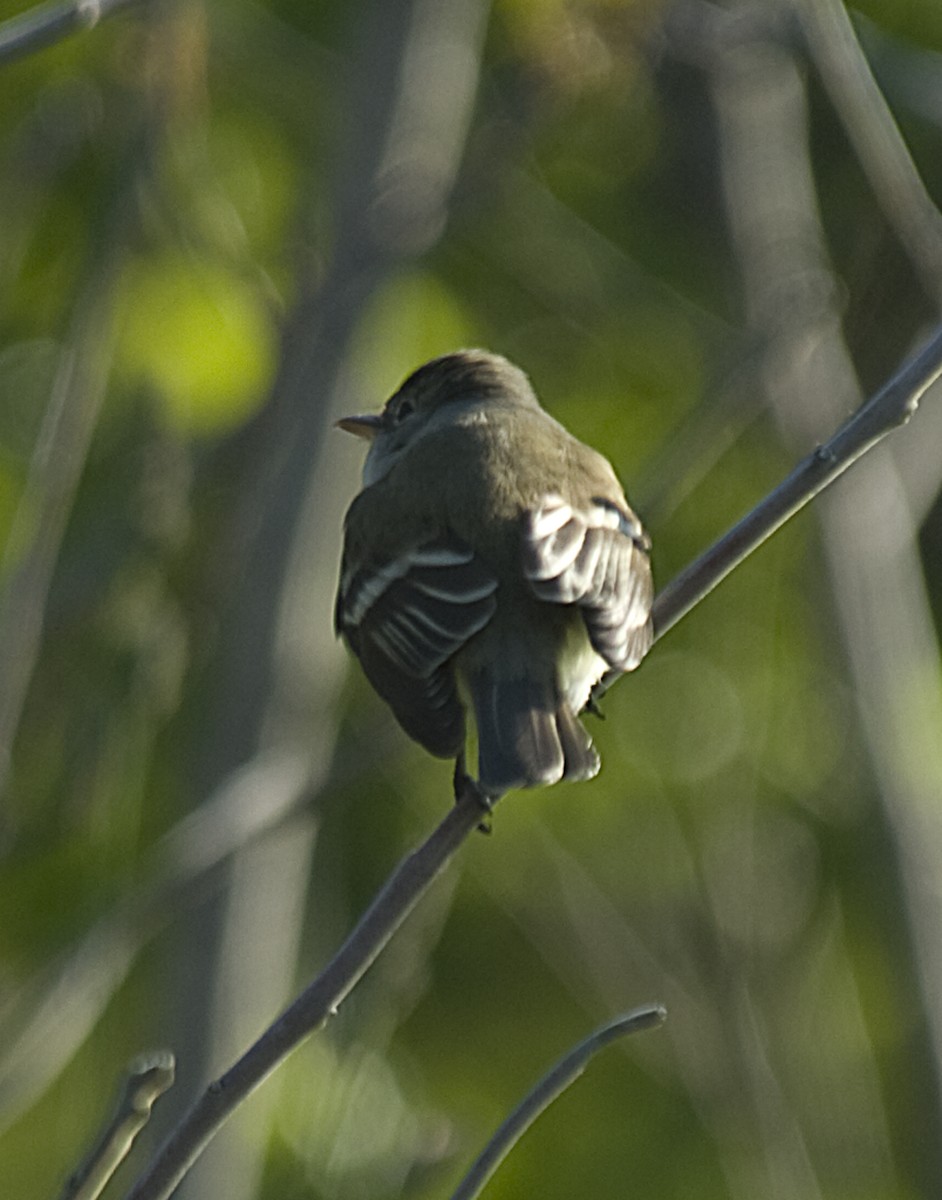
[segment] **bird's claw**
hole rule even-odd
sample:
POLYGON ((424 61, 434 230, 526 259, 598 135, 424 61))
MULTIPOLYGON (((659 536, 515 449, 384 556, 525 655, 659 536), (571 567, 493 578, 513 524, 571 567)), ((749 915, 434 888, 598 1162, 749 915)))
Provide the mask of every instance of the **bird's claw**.
POLYGON ((492 800, 482 788, 479 782, 466 771, 464 751, 456 758, 453 780, 455 804, 461 802, 466 795, 470 794, 485 814, 478 826, 479 831, 486 834, 490 834, 492 830, 491 820, 493 809, 492 800))

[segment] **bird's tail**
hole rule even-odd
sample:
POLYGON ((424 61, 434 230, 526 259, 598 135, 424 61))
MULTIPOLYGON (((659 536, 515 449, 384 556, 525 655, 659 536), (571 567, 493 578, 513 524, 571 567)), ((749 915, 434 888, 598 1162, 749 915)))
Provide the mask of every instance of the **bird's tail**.
POLYGON ((599 757, 590 737, 565 700, 558 696, 552 682, 520 677, 505 679, 485 668, 472 673, 467 680, 475 713, 478 738, 478 774, 481 787, 489 795, 496 797, 513 788, 551 784, 563 779, 585 780, 594 776, 600 767, 599 757))

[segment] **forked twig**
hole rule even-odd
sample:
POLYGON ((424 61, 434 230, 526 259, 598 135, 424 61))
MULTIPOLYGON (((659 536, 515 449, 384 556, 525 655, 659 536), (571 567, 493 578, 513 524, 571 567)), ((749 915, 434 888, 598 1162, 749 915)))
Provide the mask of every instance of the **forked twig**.
MULTIPOLYGON (((211 1084, 184 1117, 129 1194, 128 1200, 166 1200, 228 1116, 306 1036, 322 1026, 361 978, 434 879, 481 820, 480 804, 470 788, 423 844, 402 860, 327 967, 225 1074, 211 1084)), ((663 590, 654 601, 656 634, 660 637, 768 537, 879 440, 909 419, 926 390, 942 375, 942 328, 906 363, 877 394, 862 406, 824 446, 818 448, 747 516, 663 590)))
POLYGON ((136 1059, 130 1066, 116 1110, 104 1129, 98 1141, 81 1166, 70 1176, 60 1195, 60 1200, 96 1200, 130 1150, 135 1138, 150 1118, 153 1104, 174 1083, 175 1067, 173 1055, 165 1050, 136 1059))
POLYGON ((418 848, 401 861, 326 968, 225 1074, 210 1084, 176 1128, 129 1194, 129 1200, 154 1200, 169 1196, 228 1116, 307 1035, 321 1027, 332 1016, 411 911, 437 874, 441 872, 464 840, 481 822, 480 800, 469 788, 427 839, 418 848))

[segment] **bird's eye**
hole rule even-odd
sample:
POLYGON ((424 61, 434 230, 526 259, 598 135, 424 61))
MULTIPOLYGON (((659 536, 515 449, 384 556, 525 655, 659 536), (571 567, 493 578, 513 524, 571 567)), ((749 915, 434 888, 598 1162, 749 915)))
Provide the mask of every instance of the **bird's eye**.
POLYGON ((397 424, 411 416, 414 410, 414 404, 408 400, 403 400, 399 405, 396 411, 394 418, 397 424))

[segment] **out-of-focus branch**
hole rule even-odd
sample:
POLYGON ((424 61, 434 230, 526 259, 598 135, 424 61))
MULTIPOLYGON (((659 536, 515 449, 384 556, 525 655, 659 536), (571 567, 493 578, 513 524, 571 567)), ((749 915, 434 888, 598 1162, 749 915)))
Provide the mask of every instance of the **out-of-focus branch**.
POLYGON ((225 1074, 210 1084, 171 1136, 129 1194, 129 1200, 158 1200, 169 1196, 227 1117, 306 1036, 322 1026, 362 977, 429 886, 481 820, 480 801, 469 789, 424 843, 400 863, 327 967, 283 1014, 225 1074))
POLYGON ((94 27, 103 19, 142 0, 66 0, 66 2, 39 5, 5 21, 0 24, 0 66, 53 44, 74 33, 94 27))
POLYGON ((475 1200, 499 1166, 527 1130, 539 1117, 585 1070, 594 1055, 612 1042, 627 1035, 656 1027, 666 1019, 666 1009, 659 1005, 650 1005, 635 1010, 612 1021, 594 1032, 565 1054, 533 1088, 501 1124, 453 1193, 452 1200, 475 1200))
POLYGON ((942 375, 942 328, 885 385, 846 422, 828 442, 814 450, 794 471, 741 521, 662 590, 654 601, 655 636, 661 636, 773 533, 882 438, 909 420, 923 395, 942 375))
MULTIPOLYGON (((5 997, 0 1020, 0 1134, 13 1125, 67 1065, 121 986, 142 949, 171 922, 192 909, 196 897, 204 895, 211 879, 240 851, 278 832, 302 839, 311 823, 311 796, 324 781, 312 772, 308 755, 296 744, 262 753, 162 836, 138 867, 139 884, 104 914, 51 968, 5 997)), ((374 751, 331 771, 331 784, 341 789, 355 785, 378 767, 388 750, 382 739, 374 751)))
MULTIPOLYGON (((474 801, 467 799, 454 808, 426 842, 402 862, 324 972, 226 1073, 210 1085, 180 1124, 131 1192, 132 1200, 152 1200, 169 1195, 229 1115, 302 1039, 322 1025, 363 975, 435 877, 443 869, 480 818, 474 801)), ((877 440, 911 413, 917 399, 942 370, 942 332, 822 450, 811 456, 778 491, 714 550, 709 552, 657 601, 659 633, 666 630, 754 548, 877 440)), ((291 414, 281 432, 291 434, 281 443, 286 452, 308 454, 324 416, 308 404, 302 409, 310 437, 299 436, 301 417, 291 410, 332 379, 339 346, 343 345, 359 300, 370 289, 386 259, 414 245, 414 229, 398 217, 391 223, 400 233, 372 259, 360 242, 349 261, 343 254, 335 267, 338 283, 350 279, 342 321, 332 314, 299 311, 282 385, 290 400, 281 412, 291 414), (331 345, 327 360, 311 346, 331 345), (332 340, 327 333, 345 335, 332 340)), ((394 187, 381 198, 395 217, 401 200, 394 187)), ((408 144, 409 110, 405 107, 398 127, 408 144)), ((288 511, 280 500, 272 509, 273 516, 288 511)), ((235 741, 243 747, 253 742, 255 736, 235 741)), ((276 576, 262 574, 266 588, 276 576)), ((283 499, 296 504, 297 492, 283 499)), ((353 220, 348 235, 360 227, 353 220)), ((286 527, 294 527, 294 511, 286 527)), ((298 481, 307 478, 299 469, 298 481)), ((426 218, 418 226, 428 228, 426 218)))
POLYGON ((123 259, 127 230, 134 210, 133 195, 142 162, 139 143, 130 149, 123 176, 116 181, 116 196, 100 237, 92 243, 84 276, 77 290, 50 397, 0 566, 0 795, 4 790, 13 744, 38 651, 49 589, 62 540, 109 378, 114 332, 115 289, 123 259))
POLYGON ((118 1167, 128 1154, 135 1139, 149 1120, 154 1103, 173 1084, 175 1072, 174 1056, 166 1050, 141 1057, 131 1064, 115 1113, 106 1125, 98 1142, 83 1163, 69 1178, 60 1196, 60 1200, 97 1200, 118 1167))
MULTIPOLYGON (((372 298, 404 267, 435 244, 444 231, 475 102, 490 0, 387 0, 383 4, 360 6, 355 37, 343 72, 345 129, 339 140, 329 227, 333 239, 319 250, 329 259, 325 273, 300 271, 294 288, 301 299, 287 316, 278 371, 265 411, 231 446, 242 453, 239 494, 219 559, 230 565, 233 580, 215 641, 204 737, 194 751, 192 774, 199 792, 217 791, 255 755, 265 756, 274 745, 307 755, 312 778, 323 772, 333 753, 336 704, 325 696, 325 678, 339 682, 345 662, 332 634, 331 612, 337 536, 350 486, 349 461, 334 451, 332 422, 349 402, 344 393, 362 365, 351 361, 351 341, 372 298)), ((300 862, 299 840, 285 837, 238 854, 211 913, 193 932, 193 953, 208 987, 188 1000, 183 1050, 190 1070, 200 1078, 236 1057, 248 1040, 290 997, 309 873, 300 862), (252 891, 280 904, 279 940, 265 936, 252 891), (243 965, 246 952, 267 964, 246 981, 243 965), (207 970, 206 944, 214 947, 207 970)), ((274 1116, 274 1089, 253 1105, 251 1139, 234 1131, 228 1144, 217 1144, 186 1181, 193 1196, 220 1195, 246 1200, 263 1168, 266 1123, 274 1116)))
POLYGON ((58 370, 0 568, 0 794, 4 790, 13 744, 38 651, 49 588, 59 548, 102 399, 110 363, 110 340, 113 262, 109 261, 103 273, 96 264, 77 302, 74 322, 67 344, 60 350, 58 370))
MULTIPOLYGON (((130 1200, 162 1200, 169 1195, 215 1133, 231 1113, 299 1042, 322 1025, 365 973, 422 895, 481 819, 477 799, 467 794, 449 813, 428 839, 399 865, 323 973, 223 1076, 211 1083, 128 1195, 130 1200)), ((716 545, 721 548, 732 538, 737 552, 731 562, 729 549, 708 551, 680 577, 686 582, 681 589, 665 588, 669 600, 660 603, 662 633, 668 628, 779 525, 913 410, 916 399, 942 371, 942 331, 912 360, 827 444, 827 454, 816 454, 788 478, 802 480, 798 507, 793 500, 783 516, 779 501, 760 519, 745 518, 736 529, 745 526, 749 534, 733 538, 734 530, 716 545), (828 456, 832 453, 837 457, 839 470, 828 456)), ((760 514, 766 511, 766 500, 757 507, 760 514)))
MULTIPOLYGON (((847 654, 855 696, 888 827, 892 834, 920 985, 927 1046, 937 1087, 942 1075, 942 958, 939 939, 942 914, 937 882, 942 875, 942 817, 937 800, 942 786, 937 750, 942 718, 940 652, 920 563, 915 528, 898 468, 889 454, 876 453, 818 507, 825 558, 847 654)), ((808 109, 801 70, 783 47, 760 41, 715 59, 711 81, 718 119, 727 210, 742 275, 749 319, 770 347, 760 383, 788 445, 803 444, 825 420, 859 399, 859 384, 841 333, 841 319, 809 162, 808 109)), ((917 394, 937 375, 942 332, 891 383, 904 405, 907 386, 917 394)), ((933 1114, 924 1114, 926 1126, 939 1128, 938 1091, 933 1114)), ((942 470, 936 455, 937 485, 942 470)))
POLYGON ((908 253, 913 266, 929 294, 938 304, 942 303, 942 216, 928 193, 884 97, 870 69, 842 0, 791 0, 804 31, 810 53, 886 217, 908 253))
POLYGON ((299 754, 271 753, 256 759, 193 812, 176 824, 158 841, 140 869, 141 882, 137 889, 102 916, 55 966, 50 978, 24 986, 0 1025, 0 1133, 14 1123, 69 1062, 123 982, 142 948, 168 923, 186 910, 207 880, 238 851, 295 820, 308 820, 297 812, 306 786, 313 786, 308 761, 299 754))
POLYGON ((351 338, 366 304, 393 273, 437 241, 443 229, 472 111, 489 0, 390 0, 385 5, 364 8, 362 33, 348 72, 350 118, 333 206, 335 235, 328 269, 316 290, 305 277, 297 281, 301 299, 286 320, 279 370, 264 415, 245 435, 251 458, 225 554, 237 565, 218 643, 217 694, 212 701, 208 735, 195 771, 200 788, 208 793, 253 756, 264 736, 284 586, 307 505, 317 509, 319 528, 339 529, 344 495, 341 487, 320 487, 330 455, 323 442, 342 406, 349 373, 346 361, 351 338), (442 64, 454 60, 454 73, 403 70, 403 62, 415 59, 442 64))
MULTIPOLYGON (((399 3, 378 9, 366 38, 394 59, 386 72, 396 78, 396 45, 389 46, 390 23, 414 24, 432 61, 441 59, 429 37, 466 54, 462 88, 449 81, 448 102, 387 104, 384 96, 363 99, 381 107, 362 112, 362 137, 377 141, 372 157, 352 138, 345 186, 337 200, 341 263, 316 298, 294 314, 277 408, 283 423, 275 435, 276 485, 266 473, 245 510, 270 517, 258 533, 257 558, 239 595, 247 599, 232 628, 230 656, 244 673, 228 695, 240 698, 250 692, 258 723, 245 738, 231 737, 232 753, 216 751, 223 770, 211 780, 204 803, 163 837, 141 865, 139 888, 103 916, 46 978, 23 989, 22 1001, 5 1006, 0 1067, 0 1128, 15 1120, 66 1064, 93 1027, 147 940, 184 909, 209 875, 288 820, 307 821, 297 811, 323 783, 330 766, 335 720, 312 722, 311 707, 331 715, 337 672, 325 668, 326 650, 313 636, 331 643, 328 599, 322 605, 326 619, 310 634, 312 596, 331 591, 335 534, 345 493, 343 481, 318 468, 312 495, 306 500, 321 426, 330 426, 328 404, 351 331, 368 292, 403 260, 422 228, 436 236, 460 155, 452 141, 463 139, 474 87, 473 65, 488 11, 484 0, 436 5, 429 22, 421 4, 399 3), (392 170, 404 192, 390 221, 376 223, 376 192, 381 164, 392 170), (409 209, 407 160, 426 151, 434 158, 417 209, 409 209), (434 109, 439 134, 427 144, 419 138, 408 112, 434 109), (396 136, 383 142, 380 114, 394 106, 399 114, 396 136), (254 653, 258 637, 276 642, 277 667, 269 683, 267 651, 254 653), (314 684, 299 681, 299 663, 317 664, 314 684), (291 535, 307 501, 311 512, 297 537, 291 535), (264 723, 264 745, 250 755, 264 723), (305 554, 317 559, 298 568, 297 559, 305 554), (297 704, 302 688, 307 704, 297 704)), ((30 626, 0 640, 0 664, 22 664, 22 677, 11 668, 0 673, 0 734, 8 712, 11 738, 32 664, 48 580, 59 542, 51 539, 29 589, 13 580, 20 598, 15 609, 30 626)), ((37 457, 35 503, 53 503, 44 486, 49 456, 62 453, 69 469, 55 476, 57 497, 84 461, 84 451, 60 427, 58 409, 47 420, 57 439, 37 457)), ((89 294, 103 302, 110 296, 98 257, 89 294)), ((358 777, 367 764, 361 757, 351 772, 341 765, 339 773, 358 777)), ((10 557, 10 568, 23 573, 30 559, 10 557)), ((401 84, 426 88, 433 82, 424 76, 401 84)), ((223 740, 240 714, 223 719, 223 740)), ((376 83, 375 62, 368 80, 376 83)))

